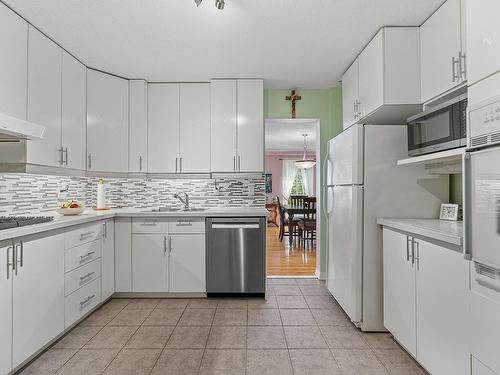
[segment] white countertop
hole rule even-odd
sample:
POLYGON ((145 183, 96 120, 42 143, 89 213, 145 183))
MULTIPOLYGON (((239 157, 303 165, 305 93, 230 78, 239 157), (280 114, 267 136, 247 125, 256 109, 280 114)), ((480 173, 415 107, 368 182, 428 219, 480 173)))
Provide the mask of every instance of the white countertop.
POLYGON ((237 208, 210 208, 203 211, 182 211, 160 212, 151 212, 151 209, 128 208, 114 209, 103 211, 97 211, 90 209, 86 209, 82 214, 74 216, 63 216, 55 212, 45 212, 38 216, 53 216, 54 220, 50 222, 3 230, 0 230, 0 241, 29 235, 86 223, 94 221, 117 217, 265 217, 268 212, 264 207, 260 208, 245 207, 237 208))
POLYGON ((425 237, 459 246, 463 246, 463 221, 447 221, 436 219, 408 219, 386 218, 378 218, 377 223, 382 226, 406 232, 420 236, 425 237))

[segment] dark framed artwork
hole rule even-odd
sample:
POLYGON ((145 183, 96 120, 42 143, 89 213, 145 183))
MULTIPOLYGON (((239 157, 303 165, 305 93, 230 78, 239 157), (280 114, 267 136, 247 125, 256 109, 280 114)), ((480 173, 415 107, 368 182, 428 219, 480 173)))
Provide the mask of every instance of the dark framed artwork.
POLYGON ((265 176, 265 192, 268 193, 272 193, 272 174, 270 173, 266 173, 265 176))

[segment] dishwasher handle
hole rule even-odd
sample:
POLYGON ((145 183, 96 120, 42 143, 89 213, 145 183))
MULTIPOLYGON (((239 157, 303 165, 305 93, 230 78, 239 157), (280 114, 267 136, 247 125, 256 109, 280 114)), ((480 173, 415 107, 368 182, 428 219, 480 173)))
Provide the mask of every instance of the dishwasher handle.
POLYGON ((212 223, 211 228, 214 229, 260 229, 260 224, 258 223, 212 223))

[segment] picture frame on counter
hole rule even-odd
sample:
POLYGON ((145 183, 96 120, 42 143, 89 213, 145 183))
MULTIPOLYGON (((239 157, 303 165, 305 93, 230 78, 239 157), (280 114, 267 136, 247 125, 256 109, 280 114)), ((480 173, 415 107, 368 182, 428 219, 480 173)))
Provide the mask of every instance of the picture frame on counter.
POLYGON ((441 204, 440 213, 440 220, 453 221, 458 221, 459 205, 457 204, 441 204))

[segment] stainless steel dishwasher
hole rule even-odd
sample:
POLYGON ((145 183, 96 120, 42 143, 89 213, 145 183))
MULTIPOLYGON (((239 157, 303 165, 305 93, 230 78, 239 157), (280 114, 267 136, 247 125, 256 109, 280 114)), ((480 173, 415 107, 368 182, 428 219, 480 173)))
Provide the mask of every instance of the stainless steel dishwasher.
POLYGON ((266 247, 265 218, 250 218, 241 217, 237 218, 206 218, 206 254, 207 296, 264 296, 265 292, 266 266, 266 247))

